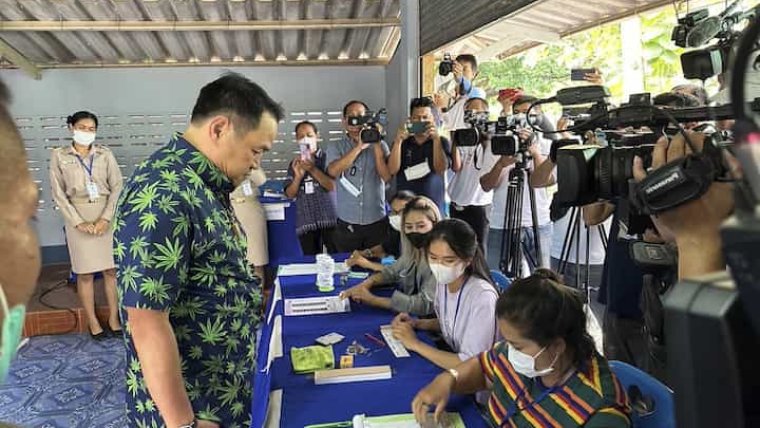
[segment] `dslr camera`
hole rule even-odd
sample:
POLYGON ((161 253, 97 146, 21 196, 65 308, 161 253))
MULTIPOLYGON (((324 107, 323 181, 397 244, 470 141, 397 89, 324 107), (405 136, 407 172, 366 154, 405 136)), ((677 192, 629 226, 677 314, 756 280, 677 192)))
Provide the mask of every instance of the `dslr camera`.
POLYGON ((447 76, 453 72, 454 65, 454 61, 452 58, 450 53, 444 53, 443 59, 439 65, 438 72, 440 76, 447 76))
POLYGON ((387 126, 387 112, 385 108, 382 108, 376 113, 372 111, 368 111, 362 116, 349 116, 347 119, 348 126, 355 127, 362 127, 360 134, 360 139, 362 143, 377 143, 381 141, 383 137, 383 131, 387 126))
POLYGON ((536 119, 535 115, 528 116, 521 114, 500 117, 495 121, 488 121, 488 112, 475 112, 468 110, 465 113, 465 122, 471 127, 454 131, 452 135, 453 141, 461 147, 475 146, 481 142, 483 138, 490 138, 492 154, 499 156, 513 156, 521 152, 526 152, 531 142, 522 140, 517 133, 522 129, 530 129, 530 123, 535 123, 536 119))

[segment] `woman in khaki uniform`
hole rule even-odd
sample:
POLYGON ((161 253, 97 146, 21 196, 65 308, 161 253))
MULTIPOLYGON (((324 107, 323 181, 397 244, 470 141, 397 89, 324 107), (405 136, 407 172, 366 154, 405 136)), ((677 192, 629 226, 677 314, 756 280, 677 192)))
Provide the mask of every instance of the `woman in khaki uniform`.
POLYGON ((50 177, 53 196, 65 220, 65 231, 73 273, 77 273, 77 290, 86 313, 91 336, 98 341, 105 338, 108 333, 121 334, 121 328, 118 314, 115 265, 113 257, 113 236, 110 224, 122 185, 122 176, 115 158, 110 150, 99 145, 93 146, 98 125, 97 117, 91 113, 82 111, 68 117, 67 123, 73 134, 73 143, 69 146, 53 150, 50 166, 50 177), (107 329, 102 328, 96 316, 93 285, 96 272, 103 272, 107 298, 109 306, 109 319, 107 329))
POLYGON ((234 211, 247 237, 248 248, 247 259, 250 265, 254 266, 256 274, 263 280, 265 267, 268 263, 269 259, 268 253, 267 222, 264 209, 259 200, 260 193, 258 187, 266 182, 266 175, 262 168, 252 170, 248 178, 232 192, 230 197, 234 211))

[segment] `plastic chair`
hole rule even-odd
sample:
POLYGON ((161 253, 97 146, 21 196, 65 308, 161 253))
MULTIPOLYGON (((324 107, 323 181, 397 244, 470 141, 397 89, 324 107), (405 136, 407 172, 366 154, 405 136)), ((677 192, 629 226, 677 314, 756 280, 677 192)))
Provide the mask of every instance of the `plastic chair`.
POLYGON ((609 365, 612 371, 617 377, 626 391, 632 408, 632 428, 676 428, 673 392, 670 388, 652 376, 641 370, 624 362, 616 361, 609 361, 609 365))
POLYGON ((491 275, 496 285, 501 292, 505 291, 511 284, 512 281, 505 275, 501 271, 493 269, 495 270, 491 270, 491 275))

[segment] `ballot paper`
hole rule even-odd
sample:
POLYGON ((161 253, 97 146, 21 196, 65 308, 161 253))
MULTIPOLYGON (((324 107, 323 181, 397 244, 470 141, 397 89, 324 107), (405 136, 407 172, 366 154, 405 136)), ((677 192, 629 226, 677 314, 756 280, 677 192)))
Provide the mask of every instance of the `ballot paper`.
MULTIPOLYGON (((296 263, 280 266, 278 272, 278 276, 290 276, 313 275, 317 274, 317 263, 296 263)), ((344 262, 336 262, 334 274, 340 274, 349 272, 349 269, 344 262)))
POLYGON ((420 425, 416 420, 413 414, 400 414, 375 417, 369 417, 362 414, 354 416, 352 421, 329 423, 306 426, 305 428, 411 428, 466 428, 461 416, 457 413, 444 413, 438 423, 434 422, 433 414, 428 414, 426 422, 420 425))
POLYGON ((337 296, 328 296, 324 297, 305 298, 291 299, 285 299, 285 316, 297 316, 320 315, 351 312, 350 304, 348 299, 342 299, 337 296))
POLYGON ((282 400, 283 390, 279 389, 273 391, 270 393, 266 419, 264 425, 265 428, 280 428, 281 414, 282 400))
POLYGON ((282 299, 282 294, 281 287, 279 279, 275 279, 274 284, 274 292, 272 296, 272 301, 270 307, 269 313, 267 319, 267 324, 270 324, 276 308, 277 303, 282 299))
POLYGON ((283 356, 282 329, 282 318, 279 314, 274 320, 272 331, 269 344, 267 364, 265 368, 260 371, 262 372, 267 372, 271 366, 272 363, 275 359, 283 356))
POLYGON ((281 221, 285 220, 285 209, 290 205, 285 203, 264 203, 262 205, 264 209, 266 218, 269 221, 281 221))

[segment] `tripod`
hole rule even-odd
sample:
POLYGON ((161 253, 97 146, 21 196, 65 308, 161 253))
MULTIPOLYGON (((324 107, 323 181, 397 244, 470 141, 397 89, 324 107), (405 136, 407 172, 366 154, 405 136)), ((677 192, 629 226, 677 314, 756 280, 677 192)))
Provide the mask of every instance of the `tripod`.
MULTIPOLYGON (((580 248, 581 236, 582 207, 571 207, 569 226, 566 232, 560 257, 560 261, 558 269, 558 273, 563 276, 566 272, 574 242, 575 242, 575 281, 576 286, 582 289, 586 298, 586 303, 590 303, 590 288, 589 284, 590 270, 590 249, 591 227, 585 226, 585 262, 581 264, 580 248), (585 277, 582 285, 581 283, 581 269, 582 265, 585 270, 585 277)), ((607 250, 607 234, 604 225, 600 224, 597 228, 598 233, 604 249, 607 250)))
POLYGON ((535 192, 532 186, 528 188, 532 222, 533 240, 536 256, 535 261, 522 241, 522 227, 523 201, 526 183, 529 183, 531 173, 528 163, 533 159, 526 150, 517 154, 518 159, 509 175, 506 209, 504 215, 504 228, 502 232, 500 255, 500 269, 506 276, 517 279, 522 277, 523 257, 527 258, 532 266, 539 266, 542 256, 542 251, 538 231, 535 192))

